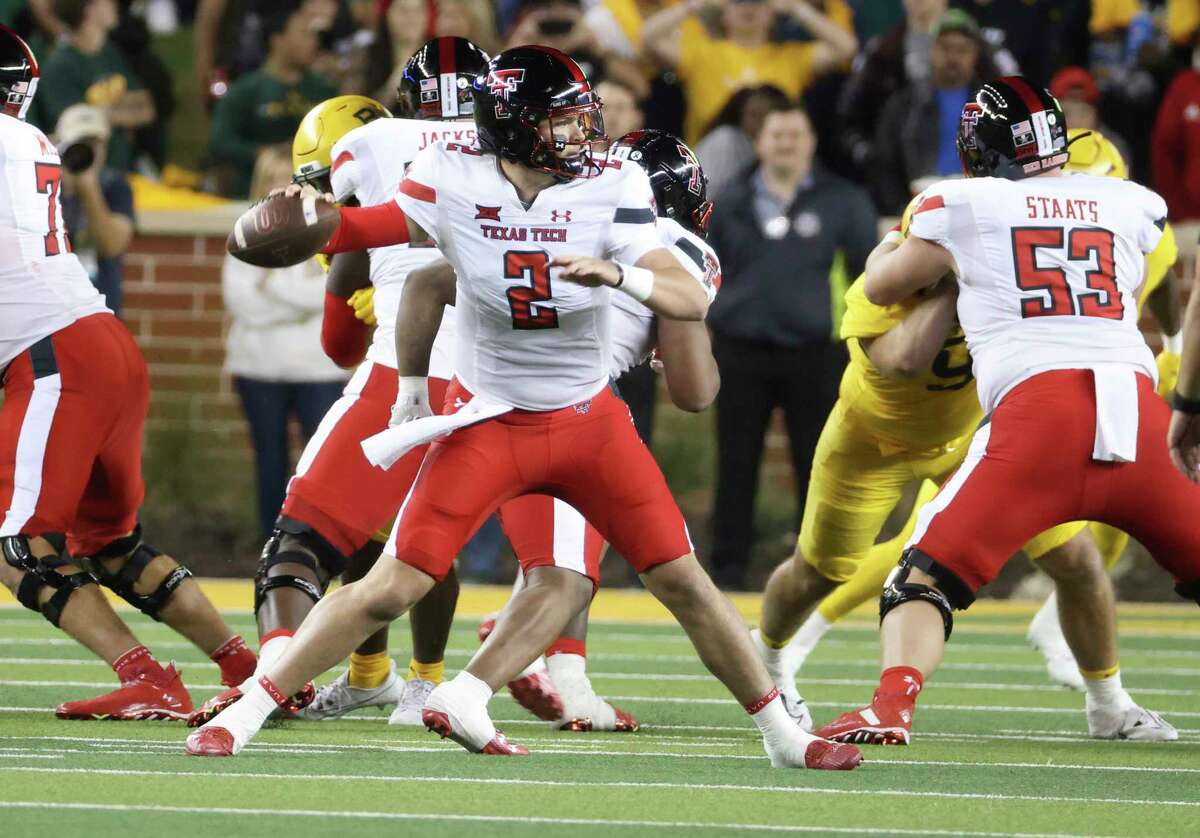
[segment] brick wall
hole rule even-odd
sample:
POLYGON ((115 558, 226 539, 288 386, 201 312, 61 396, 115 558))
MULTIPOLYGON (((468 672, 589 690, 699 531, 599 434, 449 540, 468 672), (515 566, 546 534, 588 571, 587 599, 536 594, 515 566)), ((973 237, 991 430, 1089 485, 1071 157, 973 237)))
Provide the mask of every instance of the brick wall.
POLYGON ((225 236, 189 235, 153 235, 136 237, 126 258, 124 319, 147 358, 151 374, 152 388, 149 428, 158 430, 168 428, 211 435, 210 454, 235 458, 244 457, 247 443, 244 420, 228 377, 223 374, 225 314, 221 296, 220 270, 225 250, 225 236))

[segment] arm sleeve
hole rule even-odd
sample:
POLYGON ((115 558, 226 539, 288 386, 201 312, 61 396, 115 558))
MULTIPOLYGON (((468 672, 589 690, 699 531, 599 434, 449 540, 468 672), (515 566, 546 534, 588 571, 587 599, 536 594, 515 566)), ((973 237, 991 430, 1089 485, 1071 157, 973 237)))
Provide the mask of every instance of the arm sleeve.
POLYGON ((621 191, 609 230, 605 250, 609 258, 630 265, 634 264, 647 253, 664 246, 658 236, 656 224, 657 216, 653 194, 648 177, 640 167, 627 165, 622 171, 626 173, 621 186, 621 191))
POLYGON ((319 252, 327 255, 406 243, 410 241, 406 214, 394 200, 368 207, 339 207, 340 223, 329 241, 319 252))
POLYGON ((321 344, 326 355, 338 365, 345 368, 356 366, 365 358, 367 347, 368 326, 354 316, 354 312, 345 299, 326 291, 321 333, 321 344))
POLYGON ((845 298, 846 308, 841 322, 840 335, 843 340, 873 338, 884 334, 903 321, 911 309, 911 305, 901 303, 888 306, 878 306, 867 300, 863 291, 862 276, 859 276, 846 292, 845 298))

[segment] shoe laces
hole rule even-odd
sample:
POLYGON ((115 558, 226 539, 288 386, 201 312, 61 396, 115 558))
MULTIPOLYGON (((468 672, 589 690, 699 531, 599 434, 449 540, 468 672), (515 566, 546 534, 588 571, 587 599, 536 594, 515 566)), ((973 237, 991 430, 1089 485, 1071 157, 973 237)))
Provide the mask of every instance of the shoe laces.
POLYGON ((415 707, 419 709, 424 706, 429 696, 437 685, 430 681, 418 678, 414 678, 405 682, 404 689, 399 704, 404 707, 415 707))
POLYGON ((344 673, 334 681, 321 687, 309 706, 316 710, 327 710, 341 705, 349 700, 348 687, 348 673, 344 673))

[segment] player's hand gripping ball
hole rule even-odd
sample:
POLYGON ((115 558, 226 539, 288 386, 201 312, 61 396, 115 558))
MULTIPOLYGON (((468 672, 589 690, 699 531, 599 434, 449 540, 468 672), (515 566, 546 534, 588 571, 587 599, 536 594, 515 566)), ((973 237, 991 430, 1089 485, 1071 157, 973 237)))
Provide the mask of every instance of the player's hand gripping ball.
POLYGON ((227 251, 240 260, 259 267, 278 268, 296 265, 315 255, 330 240, 340 221, 339 211, 328 198, 310 187, 291 186, 273 191, 239 217, 227 239, 227 251))

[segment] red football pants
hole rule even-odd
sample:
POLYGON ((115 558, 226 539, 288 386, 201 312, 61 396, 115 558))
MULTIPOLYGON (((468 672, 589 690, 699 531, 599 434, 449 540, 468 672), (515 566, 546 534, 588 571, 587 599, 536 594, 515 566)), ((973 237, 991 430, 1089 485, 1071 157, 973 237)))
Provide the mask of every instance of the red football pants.
POLYGON ((1200 488, 1183 477, 1170 462, 1165 441, 1170 411, 1147 376, 1138 375, 1139 425, 1135 463, 1102 462, 1091 459, 1096 426, 1094 376, 1089 370, 1059 370, 1036 375, 1012 389, 973 438, 967 458, 934 499, 922 509, 911 544, 960 577, 974 591, 992 580, 1006 561, 1032 537, 1056 525, 1077 520, 1101 521, 1124 531, 1143 544, 1158 563, 1180 583, 1200 581, 1200 488))
MULTIPOLYGON (((360 445, 363 439, 387 429, 399 382, 394 368, 368 361, 360 365, 338 401, 334 403, 307 444, 290 481, 281 514, 309 526, 347 558, 366 543, 375 532, 388 525, 408 493, 426 452, 425 446, 410 451, 387 471, 369 464, 360 445)), ((430 403, 435 413, 440 411, 449 381, 430 377, 428 381, 430 403)))
POLYGON ((146 362, 128 331, 114 315, 103 313, 86 317, 41 340, 15 358, 4 371, 5 402, 0 410, 0 507, 6 509, 0 535, 66 533, 68 551, 75 556, 89 556, 134 529, 145 491, 141 471, 142 435, 150 395, 146 362))
POLYGON ((500 506, 499 517, 504 532, 511 544, 524 574, 537 567, 553 566, 575 571, 589 578, 594 588, 599 586, 599 567, 605 544, 604 537, 574 508, 560 499, 547 495, 534 494, 516 497, 500 506))
MULTIPOLYGON (((507 500, 525 494, 552 495, 573 507, 640 572, 691 553, 692 547, 683 518, 653 457, 637 435, 624 402, 607 387, 590 400, 552 412, 514 411, 457 431, 431 445, 393 531, 386 552, 439 580, 448 572, 455 555, 483 520, 507 500)), ((457 398, 467 402, 471 396, 454 380, 447 393, 448 406, 457 398)))

